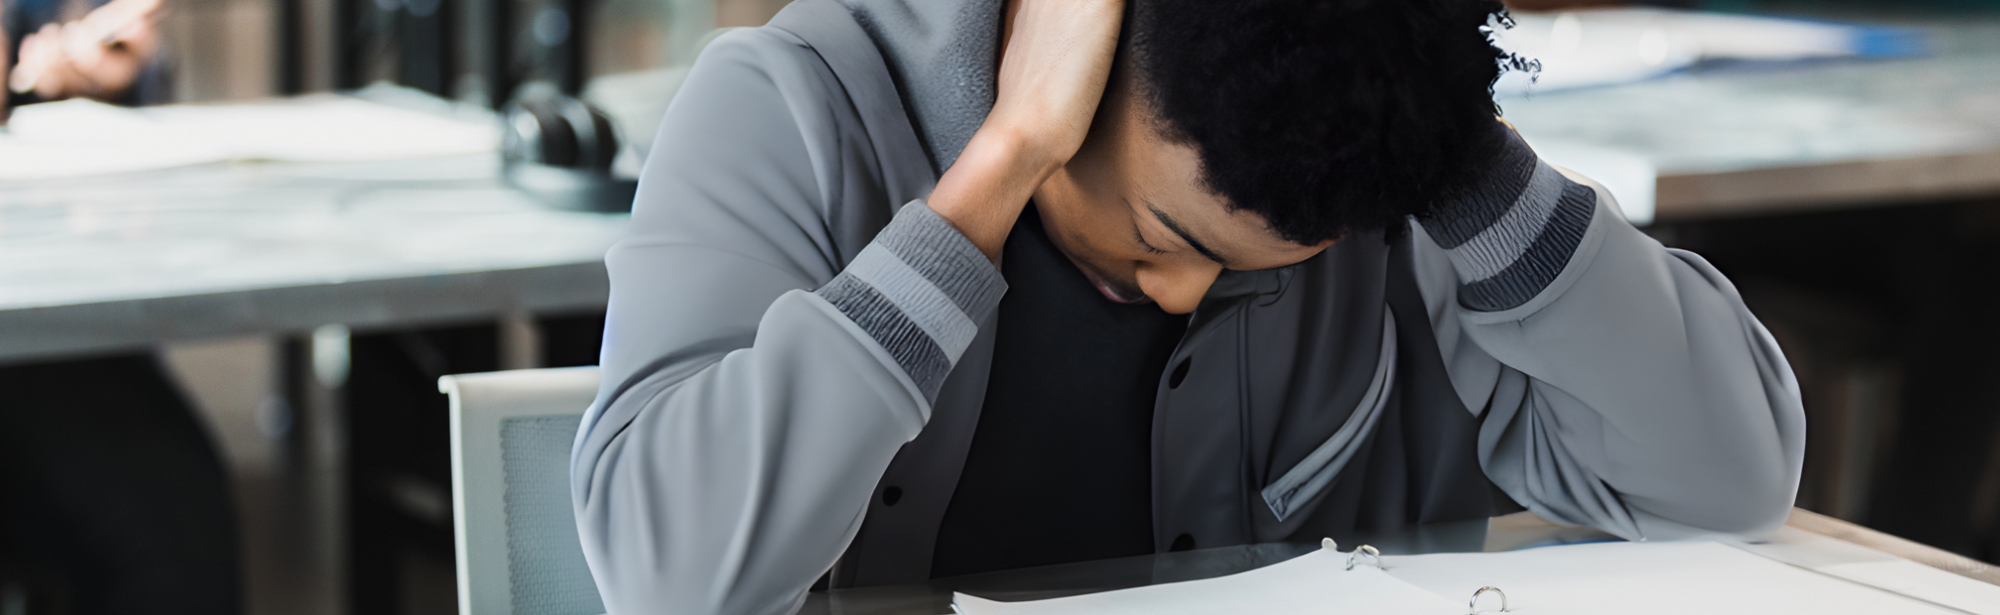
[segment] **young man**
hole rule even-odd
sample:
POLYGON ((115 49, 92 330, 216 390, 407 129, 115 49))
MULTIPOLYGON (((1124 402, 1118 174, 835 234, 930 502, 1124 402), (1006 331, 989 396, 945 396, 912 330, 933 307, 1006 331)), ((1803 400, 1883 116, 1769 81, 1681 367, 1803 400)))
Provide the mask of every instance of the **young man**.
POLYGON ((631 235, 608 255, 612 294, 603 358, 604 385, 578 436, 572 480, 585 553, 610 613, 790 613, 825 573, 835 586, 898 583, 1011 567, 1257 542, 1304 540, 1413 523, 1474 519, 1520 509, 1636 539, 1768 532, 1783 523, 1798 480, 1804 427, 1796 386, 1780 352, 1725 279, 1694 254, 1666 249, 1632 228, 1596 184, 1543 163, 1495 116, 1488 88, 1507 57, 1489 46, 1483 29, 1500 5, 1486 0, 1136 0, 1129 13, 1118 0, 798 0, 765 27, 728 33, 706 49, 670 109, 638 194, 631 235))

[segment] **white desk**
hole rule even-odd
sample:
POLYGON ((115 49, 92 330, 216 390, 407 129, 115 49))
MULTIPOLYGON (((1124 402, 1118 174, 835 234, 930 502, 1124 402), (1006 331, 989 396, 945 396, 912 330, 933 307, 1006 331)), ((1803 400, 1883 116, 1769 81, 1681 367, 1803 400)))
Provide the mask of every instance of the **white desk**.
POLYGON ((1656 217, 1665 222, 1743 215, 1905 203, 1971 196, 2000 195, 2000 69, 2000 14, 1982 17, 1885 20, 1889 24, 1921 26, 1933 32, 1937 54, 1928 58, 1699 70, 1646 82, 1501 100, 1506 117, 1532 141, 1552 140, 1623 150, 1651 160, 1658 170, 1656 217))
POLYGON ((326 164, 280 163, 223 163, 101 177, 11 183, 0 191, 0 363, 92 352, 138 349, 163 341, 245 334, 298 332, 333 323, 359 328, 495 317, 512 312, 601 308, 608 290, 601 257, 624 229, 628 215, 552 211, 499 184, 493 155, 405 161, 326 164))

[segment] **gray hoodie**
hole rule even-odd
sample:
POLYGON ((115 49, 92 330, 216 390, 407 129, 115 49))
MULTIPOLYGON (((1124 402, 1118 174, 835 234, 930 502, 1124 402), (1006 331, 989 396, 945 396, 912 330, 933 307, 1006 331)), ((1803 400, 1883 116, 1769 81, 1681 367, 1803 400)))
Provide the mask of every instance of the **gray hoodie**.
MULTIPOLYGON (((837 586, 922 582, 983 403, 998 301, 1007 288, 997 269, 921 200, 991 108, 1001 1, 797 0, 766 27, 733 31, 710 43, 670 107, 639 187, 630 234, 606 255, 612 288, 602 360, 604 383, 578 434, 572 464, 573 496, 586 557, 610 613, 789 614, 811 583, 830 571, 837 586)), ((1201 547, 1316 538, 1410 523, 1477 518, 1520 508, 1638 540, 1768 532, 1783 524, 1798 482, 1805 428, 1796 384, 1782 353, 1727 280, 1697 255, 1664 247, 1627 224, 1606 192, 1588 179, 1544 164, 1512 135, 1507 153, 1433 219, 1410 222, 1404 232, 1350 237, 1296 267, 1223 274, 1196 312, 1159 385, 1152 436, 1155 546, 1163 550, 1183 536, 1201 547)))

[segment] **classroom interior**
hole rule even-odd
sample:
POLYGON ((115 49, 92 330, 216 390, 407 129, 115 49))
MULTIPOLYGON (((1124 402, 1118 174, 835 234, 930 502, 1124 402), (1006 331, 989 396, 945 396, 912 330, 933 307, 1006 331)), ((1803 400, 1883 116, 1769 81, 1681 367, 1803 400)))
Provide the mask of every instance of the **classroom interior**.
MULTIPOLYGON (((161 374, 187 416, 145 419, 122 430, 179 430, 205 446, 214 466, 161 467, 140 481, 145 489, 216 494, 222 505, 193 517, 155 520, 154 529, 187 527, 187 541, 224 541, 237 587, 220 612, 253 615, 504 613, 469 607, 463 502, 455 501, 455 410, 438 381, 456 374, 596 365, 608 288, 601 259, 627 222, 635 182, 667 105, 705 42, 721 29, 762 25, 786 0, 144 0, 143 16, 100 15, 106 38, 148 29, 128 87, 96 94, 49 90, 54 73, 22 78, 35 56, 11 22, 4 65, 13 67, 0 135, 0 450, 11 483, 0 483, 0 524, 33 525, 18 496, 57 492, 29 484, 42 467, 77 464, 63 438, 91 438, 32 415, 69 408, 67 398, 10 396, 10 388, 54 382, 109 401, 155 383, 126 387, 116 374, 161 374)), ((1857 537, 1859 543, 2000 585, 2000 443, 2000 318, 2000 60, 2000 0, 1511 0, 1515 25, 1496 36, 1542 63, 1540 76, 1507 75, 1495 88, 1502 115, 1547 159, 1597 179, 1619 198, 1625 216, 1660 243, 1700 253, 1730 278, 1785 351, 1798 378, 1810 427, 1794 526, 1857 537)), ((17 544, 0 542, 0 615, 74 614, 93 585, 17 544)), ((0 0, 10 20, 53 14, 57 22, 86 20, 98 0, 0 0)), ((1282 560, 1299 550, 1238 551, 1229 565, 1186 564, 1217 575, 1282 560)), ((1569 531, 1518 520, 1481 527, 1484 542, 1569 531)), ((1166 560, 1106 574, 1162 579, 1166 560)), ((123 528, 87 538, 115 551, 123 528)), ((148 464, 137 440, 122 463, 148 464)), ((1034 585, 1035 579, 998 578, 996 587, 1034 585)), ((170 567, 179 552, 139 559, 170 567)))

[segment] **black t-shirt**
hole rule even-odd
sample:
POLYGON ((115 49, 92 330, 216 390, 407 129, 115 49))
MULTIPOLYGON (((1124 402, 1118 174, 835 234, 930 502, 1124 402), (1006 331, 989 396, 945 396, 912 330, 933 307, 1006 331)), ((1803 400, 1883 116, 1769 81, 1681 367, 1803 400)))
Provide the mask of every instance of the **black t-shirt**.
POLYGON ((1153 553, 1150 436, 1159 377, 1186 328, 1187 317, 1167 314, 1154 304, 1127 305, 1110 302, 1052 245, 1031 203, 1005 243, 1002 272, 1010 287, 999 306, 997 337, 984 404, 957 489, 943 519, 935 545, 932 575, 942 577, 1005 569, 1153 553))

